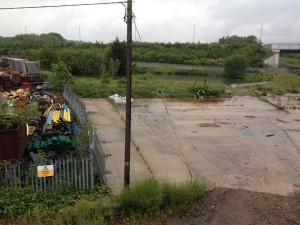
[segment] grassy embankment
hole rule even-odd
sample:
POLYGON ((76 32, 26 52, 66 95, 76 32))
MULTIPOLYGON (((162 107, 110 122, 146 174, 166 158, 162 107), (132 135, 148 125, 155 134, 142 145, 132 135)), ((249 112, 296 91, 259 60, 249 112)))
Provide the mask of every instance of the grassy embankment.
POLYGON ((285 57, 281 56, 280 59, 279 63, 281 63, 289 66, 296 67, 300 69, 300 58, 295 58, 285 57))
MULTIPOLYGON (((188 97, 188 98, 196 96, 196 97, 217 96, 224 94, 224 85, 211 86, 205 85, 203 83, 191 81, 159 80, 154 80, 150 73, 144 73, 146 74, 132 75, 132 94, 133 98, 150 97, 166 96, 167 97, 188 97)), ((90 77, 76 77, 75 83, 72 87, 79 96, 82 97, 106 98, 109 96, 117 93, 122 96, 125 96, 126 88, 126 79, 122 78, 114 79, 90 77)))
MULTIPOLYGON (((160 97, 162 96, 180 98, 187 98, 215 96, 223 95, 226 85, 222 84, 213 84, 205 85, 202 81, 180 80, 182 81, 175 80, 153 79, 152 75, 159 76, 177 75, 182 77, 191 75, 196 78, 197 76, 204 77, 224 77, 224 72, 222 68, 208 68, 196 66, 161 64, 151 64, 139 64, 133 68, 133 77, 132 94, 133 98, 150 97, 160 97)), ((105 98, 116 93, 122 96, 125 96, 126 88, 126 78, 118 78, 114 79, 110 78, 90 77, 77 77, 73 86, 73 88, 80 97, 105 98)), ((246 72, 243 80, 239 80, 239 82, 250 83, 255 83, 269 81, 272 79, 273 75, 267 74, 246 72)))
POLYGON ((4 189, 0 189, 0 224, 10 224, 17 219, 18 223, 12 224, 75 224, 90 224, 105 224, 108 222, 115 224, 126 222, 130 224, 135 223, 140 220, 151 219, 160 221, 172 215, 185 213, 193 210, 198 203, 204 196, 206 192, 206 185, 204 182, 193 180, 177 185, 158 181, 153 178, 135 183, 129 188, 124 189, 121 194, 114 196, 110 195, 106 189, 101 188, 89 193, 76 193, 69 190, 61 193, 49 193, 45 195, 41 193, 33 192, 30 188, 26 189, 16 188, 4 189))
POLYGON ((147 74, 145 73, 154 74, 167 74, 172 75, 170 74, 179 75, 189 75, 208 76, 223 76, 223 71, 225 70, 221 67, 205 67, 201 66, 181 65, 176 64, 156 63, 135 63, 133 67, 133 73, 136 74, 147 74))
POLYGON ((289 74, 279 74, 274 76, 272 81, 262 86, 262 89, 267 92, 275 93, 276 94, 293 93, 300 93, 300 76, 295 74, 287 73, 289 74))
MULTIPOLYGON (((224 87, 220 86, 210 87, 196 82, 170 81, 165 80, 159 81, 154 80, 148 75, 143 75, 139 76, 133 76, 132 93, 132 98, 151 97, 165 96, 168 97, 188 97, 188 98, 196 96, 199 97, 202 95, 198 95, 199 91, 203 92, 203 97, 210 96, 218 96, 224 93, 224 87)), ((77 78, 73 87, 74 91, 81 97, 106 98, 109 96, 117 93, 122 96, 125 96, 126 88, 126 82, 124 78, 120 79, 111 79, 111 80, 95 78, 77 78)))
MULTIPOLYGON (((150 66, 147 64, 137 64, 140 65, 133 68, 132 85, 132 98, 155 97, 165 96, 164 97, 187 98, 215 96, 223 95, 226 85, 222 84, 218 84, 214 85, 210 83, 208 85, 204 85, 203 81, 179 80, 174 80, 154 79, 153 76, 159 77, 160 76, 165 77, 169 75, 181 76, 182 77, 191 75, 196 78, 199 76, 202 77, 220 77, 224 76, 222 68, 207 68, 194 66, 162 64, 153 64, 150 66)), ((116 93, 122 96, 126 96, 126 78, 103 78, 99 76, 91 76, 87 77, 75 77, 75 84, 71 87, 74 89, 78 96, 88 98, 105 98, 116 93)), ((258 89, 262 89, 267 92, 280 93, 280 94, 290 92, 300 92, 298 82, 299 76, 279 70, 262 70, 262 72, 258 71, 254 72, 247 72, 242 80, 231 81, 233 82, 244 83, 249 83, 270 82, 265 85, 256 85, 258 89)), ((255 87, 248 93, 252 93, 256 87, 255 87)), ((47 76, 51 76, 51 73, 47 72, 47 76)))

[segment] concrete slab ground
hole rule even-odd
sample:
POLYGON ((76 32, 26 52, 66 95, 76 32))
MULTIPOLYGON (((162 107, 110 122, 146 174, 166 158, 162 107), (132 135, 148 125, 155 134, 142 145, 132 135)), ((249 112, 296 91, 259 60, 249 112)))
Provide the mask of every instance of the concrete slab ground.
MULTIPOLYGON (((294 109, 289 112, 278 110, 275 106, 254 97, 244 96, 221 100, 213 102, 205 101, 185 101, 181 99, 135 99, 132 105, 132 139, 134 144, 132 148, 132 181, 147 177, 152 174, 159 179, 175 182, 180 182, 195 177, 199 179, 204 179, 212 186, 218 186, 238 188, 256 191, 286 195, 300 188, 300 110, 294 109)), ((125 105, 114 106, 106 100, 100 99, 84 99, 89 116, 97 128, 105 151, 111 155, 107 160, 107 169, 112 173, 107 175, 108 184, 114 189, 123 184, 124 150, 124 131, 125 105)))
MULTIPOLYGON (((85 104, 88 116, 91 121, 97 130, 97 134, 107 158, 106 161, 106 171, 107 185, 111 188, 112 192, 116 194, 120 192, 124 185, 124 162, 125 156, 124 152, 125 146, 125 125, 121 119, 120 115, 110 102, 104 99, 83 99, 85 104)), ((136 150, 136 148, 132 143, 131 148, 131 169, 130 174, 132 182, 139 180, 147 178, 150 174, 149 170, 140 154, 136 150)))

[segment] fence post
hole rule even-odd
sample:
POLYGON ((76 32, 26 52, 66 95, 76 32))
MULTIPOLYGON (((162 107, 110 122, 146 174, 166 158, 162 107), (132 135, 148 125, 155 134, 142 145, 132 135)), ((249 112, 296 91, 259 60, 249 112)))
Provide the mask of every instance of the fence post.
POLYGON ((91 184, 91 189, 94 189, 94 185, 93 170, 93 157, 91 153, 90 156, 90 174, 91 178, 90 176, 91 184))

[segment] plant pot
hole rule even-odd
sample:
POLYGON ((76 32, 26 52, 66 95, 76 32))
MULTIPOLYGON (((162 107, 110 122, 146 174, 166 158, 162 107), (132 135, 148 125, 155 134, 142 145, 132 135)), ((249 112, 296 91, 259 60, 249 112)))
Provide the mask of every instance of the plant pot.
POLYGON ((17 128, 13 129, 0 129, 0 144, 1 142, 0 151, 0 161, 5 161, 3 160, 10 161, 18 161, 22 159, 24 154, 27 142, 27 129, 25 124, 23 125, 19 125, 17 128))

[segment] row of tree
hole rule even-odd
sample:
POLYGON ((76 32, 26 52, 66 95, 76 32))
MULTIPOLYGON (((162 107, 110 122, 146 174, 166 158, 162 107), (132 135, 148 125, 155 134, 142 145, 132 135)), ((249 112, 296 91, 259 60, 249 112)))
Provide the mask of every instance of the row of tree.
POLYGON ((262 67, 264 57, 268 54, 268 50, 264 48, 255 36, 242 37, 236 36, 230 36, 232 37, 221 38, 218 43, 199 43, 195 44, 187 43, 135 43, 133 53, 133 57, 136 61, 151 62, 161 62, 181 64, 203 65, 208 66, 223 66, 224 59, 232 55, 244 55, 247 59, 249 66, 254 67, 262 67))
MULTIPOLYGON (((50 69, 52 63, 57 63, 62 60, 70 68, 73 74, 78 75, 97 75, 101 74, 106 76, 117 75, 121 76, 125 75, 126 67, 126 42, 120 42, 118 38, 112 42, 107 44, 97 42, 95 43, 78 42, 65 40, 60 34, 53 33, 37 35, 33 34, 27 35, 18 35, 14 37, 0 37, 0 54, 2 55, 26 58, 41 61, 42 69, 46 70, 50 69)), ((248 65, 252 67, 262 67, 264 57, 268 54, 268 50, 265 49, 255 36, 242 37, 236 36, 222 37, 217 43, 159 43, 133 42, 133 61, 138 62, 153 62, 196 65, 215 66, 224 66, 225 59, 233 55, 238 55, 243 57, 248 65)))

